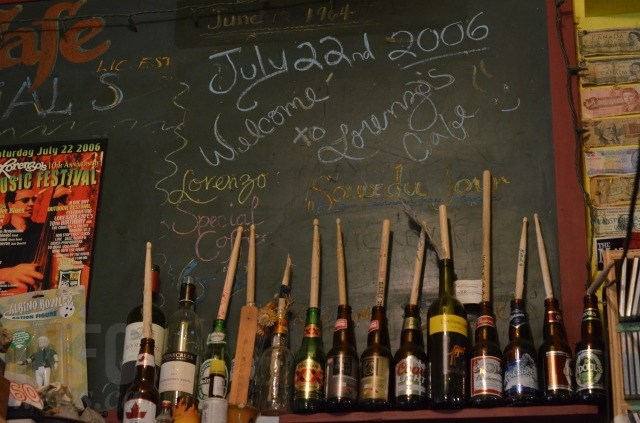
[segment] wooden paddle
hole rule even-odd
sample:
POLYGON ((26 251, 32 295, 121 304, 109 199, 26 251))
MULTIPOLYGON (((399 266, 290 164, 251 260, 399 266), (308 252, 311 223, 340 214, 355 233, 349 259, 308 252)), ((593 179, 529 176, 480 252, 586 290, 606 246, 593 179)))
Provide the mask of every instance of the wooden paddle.
POLYGON ((258 310, 255 304, 255 225, 251 225, 250 232, 247 274, 247 303, 241 308, 234 364, 233 377, 228 398, 228 423, 246 423, 257 415, 257 409, 248 404, 248 397, 258 320, 258 310))

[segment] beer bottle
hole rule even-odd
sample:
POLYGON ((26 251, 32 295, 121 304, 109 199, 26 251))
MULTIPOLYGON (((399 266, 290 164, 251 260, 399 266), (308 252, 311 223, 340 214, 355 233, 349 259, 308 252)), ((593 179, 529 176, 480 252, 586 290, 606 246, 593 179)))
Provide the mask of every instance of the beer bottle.
POLYGON ((217 318, 214 322, 213 331, 208 335, 206 345, 206 350, 203 361, 200 367, 198 398, 200 403, 210 397, 222 398, 226 398, 228 392, 230 361, 229 355, 227 350, 226 331, 226 320, 217 318))
POLYGON ((155 366, 154 351, 155 344, 154 339, 145 337, 141 339, 135 374, 133 383, 126 392, 123 403, 123 423, 154 423, 158 409, 158 405, 160 401, 160 396, 155 384, 156 370, 155 366))
POLYGON ((439 260, 439 295, 428 308, 428 355, 430 364, 431 388, 431 403, 434 408, 456 408, 463 407, 466 403, 466 391, 468 364, 467 358, 468 350, 468 326, 465 309, 459 300, 455 298, 453 261, 450 257, 439 260))
POLYGON ((480 312, 476 321, 475 342, 470 354, 470 405, 477 407, 492 407, 501 405, 503 401, 502 393, 503 383, 502 354, 499 345, 491 303, 483 300, 480 304, 480 312))
POLYGON ((540 394, 538 378, 538 368, 536 362, 537 356, 526 314, 524 299, 512 299, 511 304, 511 310, 509 326, 509 342, 504 351, 504 396, 508 406, 524 406, 536 404, 539 400, 540 394))
POLYGON ((582 403, 591 403, 596 404, 603 403, 606 398, 604 382, 604 347, 603 332, 602 325, 598 308, 597 298, 595 294, 586 294, 583 300, 584 306, 581 327, 581 339, 576 345, 575 377, 576 381, 576 399, 582 403))
POLYGON ((350 305, 341 303, 338 307, 338 314, 334 325, 333 344, 327 355, 325 370, 326 379, 325 383, 326 399, 326 408, 328 412, 341 412, 352 411, 355 407, 358 397, 359 358, 357 352, 352 317, 352 310, 350 305))
POLYGON ((570 402, 573 395, 573 372, 572 353, 567 341, 562 316, 557 298, 549 297, 545 299, 545 319, 543 329, 543 344, 539 347, 538 360, 543 401, 550 404, 561 404, 570 402))
POLYGON ((427 401, 427 386, 428 382, 427 365, 427 357, 424 347, 419 307, 415 304, 406 304, 404 311, 404 317, 399 350, 395 354, 394 359, 395 381, 395 404, 398 409, 406 410, 423 408, 427 401))
POLYGON ((323 347, 318 307, 308 307, 307 312, 303 338, 301 346, 296 354, 296 362, 294 382, 293 412, 297 413, 314 413, 322 410, 324 403, 324 370, 326 358, 323 347))
POLYGON ((389 409, 393 397, 391 368, 393 360, 391 352, 386 317, 386 310, 384 306, 377 305, 372 308, 372 312, 367 339, 367 348, 363 351, 360 361, 360 372, 359 405, 365 411, 373 411, 389 409))

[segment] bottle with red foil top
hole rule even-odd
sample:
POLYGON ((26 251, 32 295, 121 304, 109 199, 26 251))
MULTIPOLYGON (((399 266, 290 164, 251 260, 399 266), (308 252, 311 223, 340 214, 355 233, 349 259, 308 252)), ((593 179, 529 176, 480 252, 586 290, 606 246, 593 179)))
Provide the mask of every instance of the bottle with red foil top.
POLYGON ((427 357, 424 347, 419 307, 415 304, 406 304, 404 311, 404 317, 401 335, 400 347, 394 357, 395 385, 395 404, 398 409, 406 410, 423 408, 426 404, 428 396, 427 388, 428 384, 427 357))
POLYGON ((489 407, 498 406, 503 403, 502 391, 503 387, 503 367, 502 352, 499 346, 497 333, 490 301, 481 301, 480 306, 480 313, 476 321, 475 342, 470 354, 470 405, 477 407, 489 407))
POLYGON ((323 348, 319 315, 319 309, 316 307, 308 307, 302 344, 296 355, 296 363, 294 381, 294 387, 293 410, 296 413, 313 413, 322 411, 324 404, 324 369, 326 361, 326 357, 323 348))
POLYGON ((133 383, 126 392, 123 403, 123 423, 155 423, 156 414, 159 409, 157 406, 160 400, 160 396, 155 384, 156 372, 155 366, 154 349, 155 344, 153 338, 142 338, 136 365, 136 370, 133 383))
POLYGON ((341 304, 338 308, 338 313, 334 328, 333 345, 327 356, 325 372, 326 411, 331 412, 341 412, 352 411, 355 407, 358 397, 359 358, 357 353, 352 318, 351 305, 341 304))
POLYGON ((573 363, 572 352, 567 340, 561 312, 560 312, 558 300, 553 297, 547 297, 545 301, 545 320, 543 328, 543 336, 544 340, 538 351, 538 360, 543 401, 550 404, 562 404, 570 402, 573 397, 573 363))
POLYGON ((391 370, 393 359, 390 349, 390 344, 387 326, 385 307, 377 305, 372 308, 372 315, 368 332, 367 347, 361 355, 360 364, 361 373, 359 392, 359 405, 365 411, 373 411, 389 409, 391 406, 391 402, 394 397, 393 393, 392 374, 391 370))

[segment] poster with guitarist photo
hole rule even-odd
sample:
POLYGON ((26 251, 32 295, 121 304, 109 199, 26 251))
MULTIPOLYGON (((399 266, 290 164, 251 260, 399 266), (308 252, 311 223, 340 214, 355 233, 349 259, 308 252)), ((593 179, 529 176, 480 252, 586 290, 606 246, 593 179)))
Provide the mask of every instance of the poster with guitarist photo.
POLYGON ((89 140, 0 147, 0 296, 12 295, 67 286, 83 285, 87 294, 91 267, 91 259, 103 164, 106 150, 106 140, 89 140))

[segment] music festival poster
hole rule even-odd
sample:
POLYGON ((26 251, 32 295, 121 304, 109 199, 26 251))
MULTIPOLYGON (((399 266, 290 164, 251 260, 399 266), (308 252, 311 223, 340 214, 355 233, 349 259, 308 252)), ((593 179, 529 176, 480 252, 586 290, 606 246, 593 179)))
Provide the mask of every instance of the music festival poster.
POLYGON ((103 165, 106 149, 106 139, 94 140, 72 141, 0 147, 0 296, 20 294, 26 292, 83 285, 88 294, 91 268, 91 262, 103 165))

